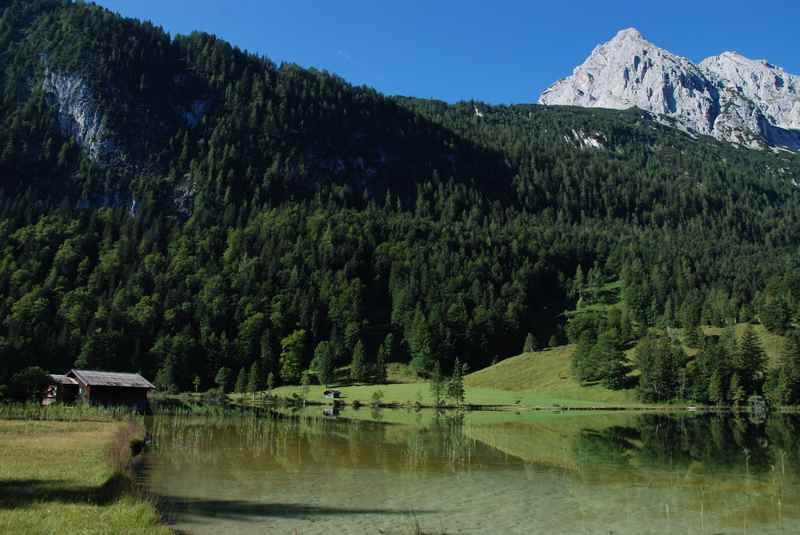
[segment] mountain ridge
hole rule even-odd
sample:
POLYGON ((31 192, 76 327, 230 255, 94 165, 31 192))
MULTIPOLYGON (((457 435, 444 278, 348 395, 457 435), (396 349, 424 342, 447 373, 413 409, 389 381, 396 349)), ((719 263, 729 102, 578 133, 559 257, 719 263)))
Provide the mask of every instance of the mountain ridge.
POLYGON ((709 135, 721 140, 752 148, 773 148, 800 151, 800 76, 793 75, 765 60, 753 60, 734 52, 725 52, 697 63, 659 47, 649 41, 635 28, 627 28, 620 31, 610 40, 595 47, 585 61, 574 69, 572 75, 558 81, 543 91, 538 100, 542 105, 566 105, 620 109, 636 107, 674 121, 676 126, 692 134, 709 135))

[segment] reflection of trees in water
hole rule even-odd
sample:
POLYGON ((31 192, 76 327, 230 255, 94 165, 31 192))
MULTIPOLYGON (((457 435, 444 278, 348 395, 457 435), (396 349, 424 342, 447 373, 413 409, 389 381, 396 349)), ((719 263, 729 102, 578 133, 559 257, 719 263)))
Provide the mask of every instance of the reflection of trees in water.
POLYGON ((151 425, 159 462, 177 468, 191 464, 223 469, 247 465, 291 471, 314 467, 374 467, 383 469, 441 467, 466 467, 472 461, 475 442, 463 433, 463 414, 439 415, 418 426, 395 426, 369 421, 300 416, 248 417, 157 417, 151 425))
POLYGON ((673 469, 699 463, 707 470, 747 470, 754 474, 768 472, 778 465, 790 465, 795 469, 800 467, 800 419, 786 415, 775 415, 765 423, 753 422, 738 415, 693 416, 640 415, 634 426, 619 426, 602 429, 585 429, 577 437, 575 447, 576 459, 582 468, 589 469, 593 466, 606 465, 673 469))
POLYGON ((472 461, 477 444, 475 440, 467 436, 464 432, 464 414, 460 412, 450 415, 437 413, 427 427, 413 429, 406 438, 405 457, 408 466, 418 468, 425 464, 433 464, 437 466, 446 466, 452 469, 469 467, 472 461))

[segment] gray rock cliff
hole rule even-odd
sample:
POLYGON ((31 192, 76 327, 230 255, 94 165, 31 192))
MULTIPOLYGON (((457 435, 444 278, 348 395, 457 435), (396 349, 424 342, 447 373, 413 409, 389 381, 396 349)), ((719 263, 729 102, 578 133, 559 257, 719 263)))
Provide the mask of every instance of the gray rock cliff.
POLYGON ((73 139, 89 156, 93 160, 101 163, 110 161, 119 155, 119 150, 112 140, 110 134, 104 124, 103 115, 96 104, 94 96, 88 85, 81 77, 72 75, 58 73, 46 68, 42 86, 48 103, 57 109, 59 125, 63 134, 73 139))
POLYGON ((539 99, 539 104, 624 109, 636 107, 662 117, 669 117, 675 125, 687 132, 713 136, 718 139, 753 148, 772 147, 800 151, 800 78, 762 60, 751 60, 731 51, 705 60, 697 65, 687 59, 660 48, 649 42, 636 30, 631 28, 619 32, 609 41, 596 47, 583 64, 575 68, 572 75, 557 82, 543 92, 539 99))

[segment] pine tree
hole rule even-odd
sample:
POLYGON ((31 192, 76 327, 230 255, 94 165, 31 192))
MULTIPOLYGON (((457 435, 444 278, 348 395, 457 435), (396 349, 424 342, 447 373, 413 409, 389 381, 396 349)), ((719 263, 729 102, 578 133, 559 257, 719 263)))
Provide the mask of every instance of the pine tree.
POLYGON ((787 334, 783 350, 780 357, 779 370, 778 394, 781 402, 788 405, 797 405, 800 401, 800 331, 794 330, 787 334))
POLYGON ((379 348, 376 359, 375 372, 375 376, 374 378, 376 383, 382 384, 387 381, 387 375, 386 354, 385 345, 382 344, 379 348))
POLYGON ((749 325, 742 336, 739 342, 734 361, 734 367, 738 375, 739 384, 746 395, 761 394, 764 381, 766 377, 766 356, 762 348, 758 337, 749 325))
POLYGON ((282 380, 286 383, 290 383, 300 380, 303 353, 305 348, 306 330, 296 330, 290 335, 281 340, 281 345, 282 349, 281 356, 281 366, 280 373, 282 380))
POLYGON ((350 372, 352 382, 356 383, 364 381, 366 373, 366 359, 364 345, 362 341, 359 339, 354 348, 353 353, 350 372))
POLYGON ((703 335, 700 329, 699 325, 694 324, 687 327, 686 330, 686 341, 688 346, 693 348, 697 348, 701 347, 703 339, 703 335))
POLYGON ((159 370, 155 378, 155 385, 161 390, 168 393, 174 393, 176 390, 175 371, 172 356, 168 356, 162 367, 159 370))
POLYGON ((445 391, 445 381, 442 375, 441 367, 438 361, 436 361, 433 366, 430 378, 430 386, 434 407, 440 407, 444 405, 445 391))
POLYGON ((453 399, 459 407, 464 404, 465 392, 463 380, 464 369, 457 358, 454 365, 452 375, 447 385, 447 397, 453 399))
POLYGON ((524 353, 530 353, 535 351, 539 348, 535 338, 532 333, 528 333, 525 340, 523 350, 524 353))
POLYGON ((747 396, 746 392, 740 381, 739 375, 738 373, 734 373, 731 378, 729 389, 729 396, 734 406, 739 406, 743 404, 747 396))
POLYGON ((310 376, 307 372, 302 374, 301 383, 301 388, 302 396, 303 400, 307 400, 310 388, 310 376))
POLYGON ((222 391, 226 393, 229 392, 230 384, 231 370, 226 367, 221 367, 218 371, 215 377, 215 382, 222 391))
POLYGON ((252 394, 254 401, 257 392, 263 388, 263 385, 261 381, 262 373, 259 360, 253 362, 250 368, 248 379, 247 390, 252 394))
POLYGON ((585 283, 584 271, 580 265, 578 265, 575 276, 573 284, 571 293, 573 298, 580 300, 583 294, 585 283))
POLYGON ((315 350, 314 364, 314 368, 321 384, 326 386, 332 382, 334 371, 334 358, 332 344, 328 341, 321 341, 315 350))
POLYGON ((433 360, 432 349, 432 336, 427 321, 420 307, 417 307, 413 318, 409 343, 412 355, 411 367, 418 372, 425 372, 431 369, 431 364, 433 360))
POLYGON ((245 367, 241 367, 239 372, 237 378, 235 386, 235 392, 241 394, 245 393, 247 390, 247 373, 245 367))
POLYGON ((721 373, 718 370, 713 372, 708 387, 708 393, 709 399, 717 405, 722 405, 726 402, 725 387, 721 373))
POLYGON ((271 395, 273 390, 275 386, 275 377, 273 372, 269 372, 268 376, 267 377, 267 384, 268 394, 271 395))

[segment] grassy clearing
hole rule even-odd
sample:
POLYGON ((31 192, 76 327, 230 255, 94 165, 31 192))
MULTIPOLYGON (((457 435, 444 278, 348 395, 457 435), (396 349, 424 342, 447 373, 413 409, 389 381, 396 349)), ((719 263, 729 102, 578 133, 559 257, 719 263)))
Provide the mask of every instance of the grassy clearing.
MULTIPOLYGON (((569 370, 571 357, 575 349, 573 345, 568 345, 513 357, 465 377, 466 403, 474 405, 496 405, 527 407, 549 407, 558 406, 581 407, 641 406, 632 390, 618 391, 610 390, 598 385, 582 386, 573 378, 569 370)), ((432 405, 433 401, 428 383, 419 381, 398 384, 335 386, 342 392, 344 401, 350 403, 356 400, 363 404, 369 403, 375 391, 381 390, 383 403, 432 405)), ((303 388, 296 386, 286 386, 275 389, 274 393, 282 397, 303 396, 303 388)), ((323 386, 315 385, 308 388, 307 400, 322 401, 323 386)))
MULTIPOLYGON (((515 406, 531 408, 562 406, 581 408, 625 407, 636 408, 646 407, 637 399, 635 390, 610 390, 599 385, 581 386, 570 373, 570 362, 575 349, 575 345, 567 345, 512 357, 491 366, 465 376, 466 402, 473 405, 515 406)), ((346 403, 356 401, 368 405, 375 391, 381 391, 383 403, 433 405, 429 384, 418 379, 404 365, 395 365, 390 370, 390 384, 380 385, 335 385, 336 389, 340 390, 346 403)), ((771 367, 776 365, 784 343, 785 337, 768 332, 762 325, 751 325, 758 336, 767 355, 771 367)), ((303 396, 303 389, 298 386, 286 386, 275 389, 274 393, 281 397, 303 396)), ((313 401, 324 401, 322 385, 309 386, 306 399, 313 401)), ((706 335, 719 335, 723 329, 707 326, 702 328, 706 335)), ((635 344, 625 351, 631 363, 635 357, 635 344)), ((740 324, 735 327, 739 337, 749 324, 740 324)), ((689 356, 698 353, 696 349, 685 347, 689 356)), ((608 285, 609 291, 618 290, 615 284, 608 285)), ((607 307, 616 305, 597 304, 593 307, 607 307)))
MULTIPOLYGON (((556 406, 589 407, 630 406, 639 405, 631 391, 612 391, 599 386, 581 387, 569 374, 569 359, 574 348, 570 346, 524 355, 504 360, 496 365, 467 376, 465 380, 466 404, 488 406, 551 407, 556 406)), ((418 403, 428 406, 434 404, 428 382, 398 384, 335 386, 342 392, 343 400, 347 403, 357 401, 368 405, 375 391, 381 391, 383 403, 391 403, 411 405, 418 403)), ((273 390, 279 397, 303 396, 303 388, 296 386, 285 386, 273 390)), ((306 399, 323 402, 323 386, 313 385, 308 388, 306 399)))
MULTIPOLYGON (((768 358, 768 365, 771 367, 777 367, 781 353, 783 349, 785 341, 785 337, 781 335, 770 333, 763 325, 757 324, 752 324, 742 323, 736 325, 736 336, 740 338, 749 325, 758 337, 765 352, 768 358)), ((708 326, 703 326, 703 333, 707 336, 719 336, 723 333, 723 328, 708 326)))
POLYGON ((617 404, 621 405, 638 404, 632 390, 610 390, 599 385, 581 386, 570 373, 570 362, 575 349, 575 345, 566 345, 537 352, 527 353, 501 361, 497 364, 466 376, 465 383, 469 391, 473 389, 492 389, 515 392, 520 399, 541 401, 567 405, 598 404, 617 404))
POLYGON ((129 461, 131 430, 129 424, 105 422, 0 421, 0 533, 41 534, 169 534, 172 530, 160 524, 155 508, 149 503, 128 494, 128 480, 120 471, 120 465, 129 461))

